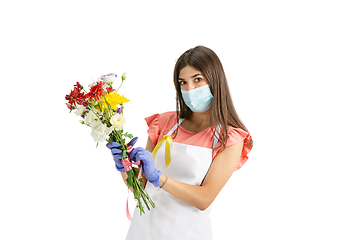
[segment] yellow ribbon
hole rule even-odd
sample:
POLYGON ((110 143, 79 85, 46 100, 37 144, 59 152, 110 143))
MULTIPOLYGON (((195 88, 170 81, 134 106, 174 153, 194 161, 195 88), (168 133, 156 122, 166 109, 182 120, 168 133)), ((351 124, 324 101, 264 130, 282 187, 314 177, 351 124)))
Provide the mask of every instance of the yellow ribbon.
POLYGON ((157 152, 161 146, 164 142, 165 141, 166 141, 165 150, 165 160, 166 168, 168 167, 171 161, 170 148, 170 146, 172 142, 173 141, 171 136, 169 135, 164 135, 161 141, 157 144, 152 152, 153 158, 154 161, 157 152))

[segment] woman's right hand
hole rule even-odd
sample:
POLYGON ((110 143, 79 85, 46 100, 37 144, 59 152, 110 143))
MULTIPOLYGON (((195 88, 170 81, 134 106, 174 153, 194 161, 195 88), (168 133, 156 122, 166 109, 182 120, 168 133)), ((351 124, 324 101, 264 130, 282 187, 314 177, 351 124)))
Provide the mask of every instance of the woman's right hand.
MULTIPOLYGON (((121 172, 125 172, 125 169, 121 161, 122 158, 123 160, 123 151, 118 147, 122 146, 118 143, 116 142, 110 142, 106 144, 106 148, 107 147, 110 149, 113 156, 113 158, 115 162, 115 166, 117 170, 121 172)), ((135 145, 136 142, 138 138, 136 137, 135 137, 127 144, 131 146, 135 145)))
POLYGON ((156 187, 158 187, 161 174, 161 172, 154 167, 154 165, 152 153, 141 147, 137 147, 139 148, 136 148, 130 153, 129 158, 134 161, 136 162, 140 161, 142 162, 142 166, 143 172, 147 180, 151 183, 156 187))

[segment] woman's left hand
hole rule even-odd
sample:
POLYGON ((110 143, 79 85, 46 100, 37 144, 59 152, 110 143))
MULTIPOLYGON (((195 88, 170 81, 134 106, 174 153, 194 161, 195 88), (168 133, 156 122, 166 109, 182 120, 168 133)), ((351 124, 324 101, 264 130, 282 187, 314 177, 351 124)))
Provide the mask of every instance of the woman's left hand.
POLYGON ((154 167, 153 157, 151 152, 148 151, 141 147, 137 147, 139 148, 136 148, 130 153, 129 158, 135 162, 142 161, 143 172, 147 180, 151 183, 156 187, 160 186, 159 185, 159 181, 161 174, 161 172, 154 167))

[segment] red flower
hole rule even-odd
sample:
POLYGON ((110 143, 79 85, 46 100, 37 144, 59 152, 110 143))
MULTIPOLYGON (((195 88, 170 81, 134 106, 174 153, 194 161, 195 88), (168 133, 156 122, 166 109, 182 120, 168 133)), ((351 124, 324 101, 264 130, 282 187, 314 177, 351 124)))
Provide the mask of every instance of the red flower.
POLYGON ((115 90, 115 89, 111 87, 107 87, 106 90, 108 93, 116 91, 115 90))
POLYGON ((101 98, 100 97, 104 95, 104 89, 102 88, 105 83, 106 82, 99 81, 101 82, 97 82, 97 84, 91 87, 90 92, 85 96, 88 97, 91 101, 93 100, 97 101, 101 98))
POLYGON ((73 86, 81 90, 83 89, 83 88, 82 84, 81 86, 79 82, 75 82, 77 83, 73 86))
POLYGON ((70 94, 65 96, 65 100, 67 100, 68 101, 67 106, 70 110, 70 112, 77 107, 77 104, 81 105, 86 98, 86 96, 84 92, 82 92, 82 88, 84 88, 77 82, 74 86, 74 90, 71 91, 70 94))

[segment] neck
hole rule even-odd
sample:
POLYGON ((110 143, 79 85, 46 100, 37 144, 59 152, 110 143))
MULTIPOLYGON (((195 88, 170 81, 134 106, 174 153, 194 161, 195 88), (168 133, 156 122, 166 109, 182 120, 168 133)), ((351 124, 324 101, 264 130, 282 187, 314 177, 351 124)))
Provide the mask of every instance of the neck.
POLYGON ((211 108, 212 110, 211 106, 206 112, 202 113, 193 112, 188 119, 196 128, 202 128, 204 129, 210 126, 211 124, 211 108))

